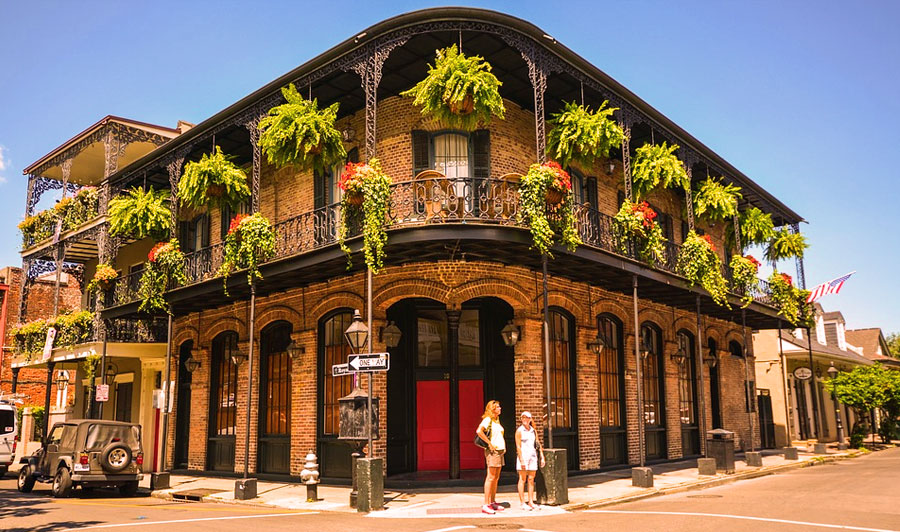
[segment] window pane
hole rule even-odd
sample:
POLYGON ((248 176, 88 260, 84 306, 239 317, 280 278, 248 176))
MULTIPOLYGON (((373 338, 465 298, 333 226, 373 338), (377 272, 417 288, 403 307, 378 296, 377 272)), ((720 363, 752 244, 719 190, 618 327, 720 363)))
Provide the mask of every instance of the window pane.
POLYGON ((682 424, 691 425, 696 424, 695 405, 694 365, 694 352, 692 338, 683 332, 679 332, 677 336, 679 346, 683 351, 686 356, 685 360, 679 367, 679 413, 682 424))
POLYGON ((662 416, 662 406, 659 383, 660 379, 659 368, 661 341, 659 333, 654 328, 644 325, 642 329, 642 337, 650 338, 649 353, 642 361, 642 378, 644 401, 644 420, 646 425, 653 426, 661 426, 663 421, 662 416))
POLYGON ((324 326, 324 362, 319 370, 323 372, 323 388, 320 395, 322 418, 321 434, 336 436, 339 432, 339 398, 348 395, 352 388, 352 377, 348 375, 337 377, 332 377, 332 365, 346 363, 350 352, 350 348, 343 333, 349 326, 352 320, 352 314, 348 312, 342 312, 328 319, 324 326))
POLYGON ((419 367, 445 367, 449 365, 449 360, 445 342, 447 335, 446 312, 442 310, 423 310, 418 312, 418 348, 417 359, 419 367))
POLYGON ((449 133, 435 136, 434 141, 435 170, 439 171, 449 178, 466 178, 470 176, 469 172, 468 153, 468 138, 464 135, 449 133))
POLYGON ((572 396, 571 391, 571 372, 570 363, 571 349, 569 331, 569 321, 563 314, 557 311, 551 311, 549 318, 550 326, 551 382, 550 399, 555 403, 554 412, 553 426, 557 428, 566 429, 572 428, 571 405, 572 396))
POLYGON ((478 310, 462 310, 459 326, 459 362, 460 366, 481 366, 481 359, 479 345, 479 314, 478 310))
POLYGON ((600 427, 620 427, 622 423, 621 418, 620 375, 621 343, 620 339, 621 333, 620 326, 609 317, 601 316, 598 321, 599 332, 609 343, 599 356, 598 365, 599 377, 598 382, 599 386, 598 395, 600 403, 600 427))

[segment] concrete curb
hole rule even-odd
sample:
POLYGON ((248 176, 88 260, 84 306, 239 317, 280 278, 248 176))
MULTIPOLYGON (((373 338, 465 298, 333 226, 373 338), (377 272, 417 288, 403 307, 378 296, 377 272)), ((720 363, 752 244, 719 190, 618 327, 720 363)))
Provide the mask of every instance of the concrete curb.
POLYGON ((854 458, 868 453, 856 451, 843 455, 831 455, 819 456, 795 463, 767 466, 757 469, 726 476, 717 477, 682 483, 660 488, 650 488, 640 492, 618 497, 582 503, 572 503, 561 507, 568 511, 574 511, 602 507, 645 499, 652 497, 708 488, 722 485, 741 480, 750 479, 776 474, 785 471, 818 465, 841 460, 854 458))

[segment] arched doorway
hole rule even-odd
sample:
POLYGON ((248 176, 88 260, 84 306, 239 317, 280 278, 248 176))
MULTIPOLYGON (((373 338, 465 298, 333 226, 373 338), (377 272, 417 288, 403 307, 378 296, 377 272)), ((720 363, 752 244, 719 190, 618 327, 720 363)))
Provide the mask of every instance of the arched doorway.
MULTIPOLYGON (((719 369, 718 362, 709 365, 710 393, 710 403, 712 415, 712 429, 722 428, 720 388, 719 369)), ((721 358, 719 355, 717 342, 712 338, 708 338, 708 349, 710 354, 717 361, 721 358)))
POLYGON ((332 365, 346 363, 351 349, 343 333, 352 322, 352 310, 348 308, 334 310, 319 320, 318 328, 317 355, 318 359, 317 390, 317 443, 321 477, 326 478, 350 478, 351 449, 349 445, 338 440, 339 430, 339 408, 338 399, 349 394, 352 389, 352 377, 348 375, 333 377, 332 372, 332 365))
POLYGON ((679 414, 681 425, 682 455, 686 457, 699 455, 700 451, 699 431, 698 418, 699 420, 697 395, 698 391, 697 380, 696 356, 694 336, 689 331, 679 330, 676 336, 679 351, 684 357, 680 359, 678 366, 679 414))
POLYGON ((567 448, 568 470, 578 470, 579 462, 577 428, 577 392, 574 318, 565 310, 558 308, 549 308, 550 376, 550 394, 553 407, 553 438, 554 448, 567 448))
POLYGON ((290 474, 290 425, 291 403, 291 360, 287 352, 291 339, 292 326, 289 322, 281 321, 269 325, 262 330, 260 337, 260 381, 258 437, 258 468, 261 473, 290 474))
MULTIPOLYGON (((472 443, 486 400, 497 399, 503 407, 501 422, 507 429, 507 449, 514 449, 513 439, 516 415, 513 364, 514 350, 503 343, 500 331, 513 316, 513 309, 498 298, 477 298, 464 303, 459 310, 448 310, 443 304, 427 299, 409 299, 397 303, 388 310, 388 319, 394 321, 402 332, 400 344, 391 350, 391 369, 388 373, 387 432, 388 475, 428 471, 445 472, 451 478, 459 478, 461 470, 482 469, 484 465, 483 451, 472 443)), ((514 469, 514 460, 507 460, 507 468, 514 469)))
POLYGON ((645 430, 645 454, 647 459, 666 459, 667 451, 665 390, 664 383, 665 375, 662 348, 662 334, 658 326, 650 322, 645 322, 641 327, 641 347, 642 355, 641 372, 643 403, 643 414, 645 430))
POLYGON ((236 407, 237 387, 237 369, 232 360, 232 355, 237 352, 238 333, 231 331, 225 331, 216 336, 212 341, 211 358, 209 416, 207 454, 207 468, 214 471, 233 472, 235 464, 236 407))
POLYGON ((177 380, 177 396, 174 459, 174 469, 188 469, 188 462, 189 439, 191 423, 190 414, 192 373, 187 369, 186 362, 191 356, 193 345, 193 340, 187 340, 181 344, 179 351, 177 380))
POLYGON ((625 402, 624 354, 623 329, 622 322, 616 317, 610 314, 602 314, 597 318, 599 336, 605 340, 605 346, 598 356, 598 391, 600 432, 601 466, 627 463, 627 446, 625 402))

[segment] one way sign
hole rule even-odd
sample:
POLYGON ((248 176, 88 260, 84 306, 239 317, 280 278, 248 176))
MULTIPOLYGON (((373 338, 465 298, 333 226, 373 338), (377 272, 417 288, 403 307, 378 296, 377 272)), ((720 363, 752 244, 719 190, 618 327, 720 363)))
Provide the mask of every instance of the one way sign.
POLYGON ((349 355, 347 364, 352 371, 365 372, 376 372, 389 370, 389 353, 372 353, 370 354, 353 354, 349 355))

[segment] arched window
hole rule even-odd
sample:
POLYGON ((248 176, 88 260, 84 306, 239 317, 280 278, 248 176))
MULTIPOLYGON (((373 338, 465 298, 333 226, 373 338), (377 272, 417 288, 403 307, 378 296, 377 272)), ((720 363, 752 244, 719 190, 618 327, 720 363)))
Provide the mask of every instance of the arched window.
POLYGON ((662 339, 661 330, 654 323, 646 322, 641 326, 641 343, 640 350, 642 355, 641 372, 643 403, 643 413, 645 428, 645 442, 647 458, 665 458, 667 453, 665 422, 664 368, 662 354, 662 339))
POLYGON ((678 366, 679 400, 679 414, 682 430, 682 452, 684 456, 698 455, 700 450, 699 445, 696 366, 695 361, 696 357, 694 337, 688 331, 682 330, 677 333, 676 338, 680 354, 683 355, 678 366))
POLYGON ((729 343, 729 351, 731 355, 736 357, 743 358, 744 354, 743 353, 743 348, 739 342, 735 340, 731 340, 729 343))
MULTIPOLYGON (((722 428, 721 412, 719 370, 718 361, 714 364, 709 365, 710 395, 710 403, 712 415, 712 429, 722 428)), ((721 359, 721 355, 718 351, 718 344, 713 338, 709 338, 707 344, 707 348, 711 354, 716 357, 717 360, 721 359)))
POLYGON ((569 456, 569 469, 575 469, 578 465, 577 450, 577 431, 575 395, 576 383, 574 333, 574 321, 570 315, 560 309, 551 309, 549 313, 550 359, 550 393, 553 411, 554 446, 567 448, 569 456))
POLYGON ((352 322, 352 311, 348 309, 340 309, 325 316, 319 323, 318 346, 318 420, 317 424, 319 460, 322 476, 350 478, 350 466, 349 461, 350 447, 344 443, 337 440, 340 422, 339 399, 349 394, 352 389, 352 377, 348 375, 336 377, 332 374, 332 365, 346 363, 351 349, 343 333, 352 322))
POLYGON ((258 468, 259 472, 289 474, 290 470, 291 365, 291 360, 287 352, 291 339, 292 325, 284 320, 265 326, 260 335, 260 383, 258 439, 258 468))
POLYGON ((604 340, 605 346, 598 357, 598 391, 600 420, 601 460, 602 465, 626 463, 626 450, 624 374, 624 344, 622 340, 622 323, 614 315, 603 314, 597 317, 598 334, 604 340))
POLYGON ((238 334, 233 331, 219 333, 212 341, 211 360, 209 439, 207 457, 209 470, 233 471, 235 447, 237 382, 238 370, 232 361, 232 355, 237 352, 238 334))

